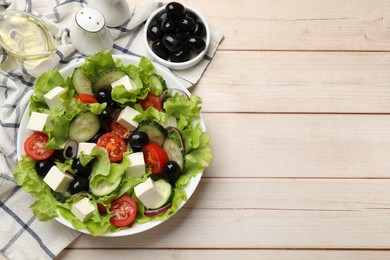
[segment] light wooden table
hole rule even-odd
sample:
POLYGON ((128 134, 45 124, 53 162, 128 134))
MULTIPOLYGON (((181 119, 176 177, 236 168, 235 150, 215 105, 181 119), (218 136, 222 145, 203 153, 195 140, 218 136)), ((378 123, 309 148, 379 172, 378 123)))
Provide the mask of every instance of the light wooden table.
POLYGON ((119 238, 99 238, 83 235, 60 254, 60 259, 168 259, 390 259, 390 0, 294 0, 189 0, 180 2, 193 6, 201 11, 213 27, 224 33, 225 38, 211 64, 193 92, 202 97, 205 123, 211 135, 215 156, 193 196, 181 211, 160 226, 141 234, 119 238))

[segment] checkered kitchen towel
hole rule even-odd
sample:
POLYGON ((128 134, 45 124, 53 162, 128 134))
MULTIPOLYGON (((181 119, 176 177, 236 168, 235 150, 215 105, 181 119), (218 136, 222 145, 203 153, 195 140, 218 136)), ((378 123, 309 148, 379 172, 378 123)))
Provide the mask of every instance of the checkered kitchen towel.
MULTIPOLYGON (((61 69, 65 65, 75 62, 83 58, 72 46, 69 39, 69 27, 76 11, 88 3, 83 0, 1 0, 0 5, 0 10, 13 9, 31 12, 43 18, 48 24, 57 44, 58 49, 54 56, 39 64, 26 63, 22 65, 4 51, 0 56, 0 185, 0 259, 2 252, 8 259, 52 259, 77 237, 79 233, 63 226, 55 221, 47 222, 41 222, 36 219, 29 208, 33 201, 31 196, 18 187, 12 175, 17 159, 16 145, 18 128, 23 114, 27 107, 35 80, 43 72, 55 68, 61 69)), ((121 27, 110 28, 110 32, 115 40, 112 53, 117 54, 146 55, 146 51, 143 45, 142 37, 143 23, 152 12, 163 4, 154 1, 140 0, 135 6, 131 7, 132 17, 130 21, 121 27)), ((212 30, 212 41, 207 55, 196 67, 183 71, 172 71, 187 87, 194 85, 200 78, 213 56, 223 37, 222 33, 212 30)))

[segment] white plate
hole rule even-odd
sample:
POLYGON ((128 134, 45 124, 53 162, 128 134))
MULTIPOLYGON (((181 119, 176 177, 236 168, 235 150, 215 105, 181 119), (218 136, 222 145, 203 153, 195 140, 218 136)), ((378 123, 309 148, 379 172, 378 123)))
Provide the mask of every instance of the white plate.
MULTIPOLYGON (((115 237, 131 235, 148 230, 160 224, 166 220, 161 221, 154 221, 141 224, 135 223, 129 228, 123 229, 117 232, 104 234, 101 236, 108 236, 115 237)), ((18 134, 17 143, 17 150, 18 158, 21 159, 21 155, 25 154, 23 146, 24 142, 33 132, 27 129, 27 125, 29 120, 29 109, 26 109, 22 118, 18 134)), ((153 63, 155 67, 156 72, 162 76, 165 80, 168 88, 179 88, 190 96, 189 91, 184 86, 173 74, 159 64, 153 63)), ((187 201, 195 190, 201 178, 203 173, 199 173, 194 179, 193 177, 185 188, 187 195, 187 201)), ((124 65, 133 64, 138 65, 140 58, 134 56, 124 55, 113 55, 113 59, 120 59, 124 65)), ((72 75, 75 68, 78 67, 84 63, 84 60, 70 65, 59 71, 64 78, 72 75)), ((70 228, 74 229, 71 223, 60 216, 55 220, 70 228)), ((204 120, 201 118, 200 122, 204 130, 205 130, 204 120)), ((87 230, 78 230, 87 234, 91 234, 87 230)), ((186 203, 183 200, 178 210, 186 203)))

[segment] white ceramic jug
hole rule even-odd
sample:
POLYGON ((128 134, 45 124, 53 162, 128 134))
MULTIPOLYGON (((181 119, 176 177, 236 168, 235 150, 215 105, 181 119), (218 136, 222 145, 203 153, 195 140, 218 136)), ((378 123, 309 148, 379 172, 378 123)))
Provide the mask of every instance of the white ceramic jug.
POLYGON ((102 13, 97 10, 93 8, 88 7, 84 7, 77 11, 74 21, 70 29, 70 38, 73 45, 79 52, 87 56, 90 56, 97 52, 103 51, 107 49, 111 51, 113 44, 113 40, 108 29, 106 28, 105 19, 102 13))
POLYGON ((117 27, 122 25, 127 22, 130 18, 130 10, 128 4, 126 0, 89 0, 88 2, 88 6, 96 9, 100 11, 104 16, 106 20, 106 25, 109 27, 117 27))

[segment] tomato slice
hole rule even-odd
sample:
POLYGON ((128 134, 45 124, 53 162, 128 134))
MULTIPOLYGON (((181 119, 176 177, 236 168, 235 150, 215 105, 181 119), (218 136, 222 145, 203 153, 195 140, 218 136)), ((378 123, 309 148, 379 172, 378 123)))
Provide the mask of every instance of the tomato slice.
POLYGON ((130 225, 134 220, 136 216, 137 212, 137 206, 135 201, 130 197, 126 195, 123 195, 117 199, 112 201, 111 205, 109 210, 115 214, 110 218, 110 220, 111 224, 115 226, 122 227, 130 225))
POLYGON ((94 96, 87 94, 80 94, 74 97, 77 98, 82 102, 85 103, 98 103, 98 101, 94 96))
POLYGON ((101 136, 98 140, 97 142, 97 146, 103 147, 107 150, 109 157, 111 163, 116 162, 121 160, 123 156, 123 154, 126 150, 126 145, 123 139, 118 135, 116 133, 110 132, 111 133, 106 133, 101 136))
POLYGON ((107 214, 107 211, 104 205, 100 203, 97 203, 97 206, 99 213, 103 214, 107 214))
POLYGON ((24 143, 24 149, 25 151, 28 156, 35 160, 45 160, 49 158, 54 152, 53 148, 49 150, 46 149, 46 145, 48 141, 48 137, 45 133, 41 132, 37 132, 28 137, 24 143))
POLYGON ((153 174, 157 174, 161 173, 166 163, 168 162, 169 158, 165 150, 160 146, 156 144, 152 143, 145 145, 142 149, 146 166, 146 167, 151 168, 153 174))
POLYGON ((159 111, 162 111, 163 105, 162 107, 162 102, 159 96, 156 95, 150 92, 149 92, 145 99, 139 99, 138 98, 137 103, 139 103, 143 109, 144 110, 145 110, 150 107, 153 107, 159 111))
POLYGON ((120 112, 117 112, 114 117, 110 122, 109 126, 111 131, 114 132, 120 136, 120 137, 124 139, 128 139, 132 132, 125 127, 118 123, 117 121, 118 115, 119 117, 120 112))

